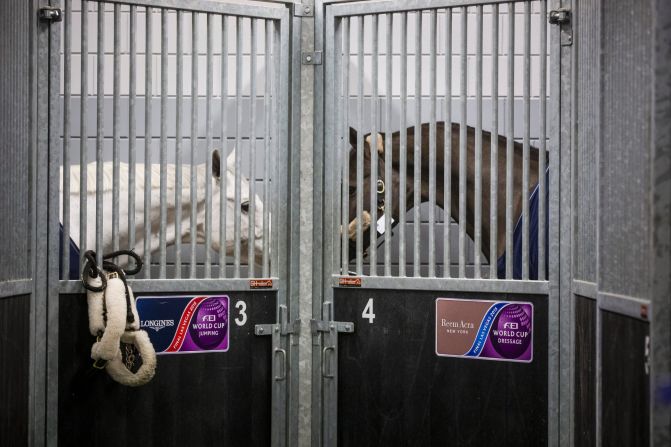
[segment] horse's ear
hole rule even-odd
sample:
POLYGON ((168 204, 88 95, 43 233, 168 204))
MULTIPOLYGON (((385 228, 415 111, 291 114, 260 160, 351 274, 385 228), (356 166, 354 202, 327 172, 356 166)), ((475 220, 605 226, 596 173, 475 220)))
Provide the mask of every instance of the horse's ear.
POLYGON ((357 143, 357 132, 354 128, 350 127, 349 130, 349 140, 350 144, 352 147, 356 147, 357 143))
POLYGON ((212 173, 214 178, 221 178, 221 160, 219 150, 215 149, 212 154, 212 173))
MULTIPOLYGON (((379 133, 377 133, 376 144, 375 144, 377 151, 380 156, 384 156, 384 138, 383 134, 379 133)), ((372 138, 372 134, 370 134, 366 137, 365 141, 369 148, 373 147, 372 146, 371 142, 372 138)))

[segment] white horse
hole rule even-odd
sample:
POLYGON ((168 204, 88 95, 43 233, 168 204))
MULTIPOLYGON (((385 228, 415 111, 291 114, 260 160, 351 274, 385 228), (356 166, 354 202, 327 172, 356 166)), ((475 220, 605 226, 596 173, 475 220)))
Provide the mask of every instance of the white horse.
MULTIPOLYGON (((212 221, 211 240, 213 250, 220 251, 223 244, 227 256, 234 256, 235 176, 235 150, 228 156, 226 166, 226 213, 225 242, 220 239, 220 213, 222 202, 220 191, 221 179, 219 153, 216 149, 213 153, 212 194, 212 221)), ((181 218, 180 235, 176 236, 176 166, 170 163, 167 167, 166 224, 166 246, 174 245, 177 238, 183 243, 191 243, 191 216, 193 204, 191 200, 191 165, 184 165, 182 169, 181 218)), ((103 190, 102 194, 103 214, 102 251, 107 254, 113 250, 112 220, 113 216, 113 162, 103 162, 103 190)), ((144 206, 145 180, 145 165, 137 163, 135 170, 135 226, 133 230, 135 235, 135 252, 142 257, 144 253, 145 221, 144 206)), ((119 174, 119 249, 128 249, 130 243, 128 223, 129 207, 129 164, 120 163, 119 174)), ((96 163, 89 163, 87 167, 86 217, 87 221, 86 249, 96 249, 96 163)), ((160 164, 151 164, 151 204, 150 208, 151 236, 150 247, 152 253, 158 251, 161 214, 160 191, 160 164)), ((80 212, 80 165, 72 165, 70 171, 70 237, 81 250, 79 218, 80 212)), ((206 164, 194 166, 197 178, 196 195, 196 243, 205 243, 205 223, 206 203, 205 198, 206 164)), ((240 221, 241 261, 247 264, 250 217, 249 179, 241 177, 240 221)), ((263 245, 263 202, 255 195, 254 202, 254 262, 261 264, 263 245)), ((63 206, 61 193, 60 206, 60 216, 63 223, 63 206)), ((63 171, 61 167, 61 186, 63 183, 63 171)))

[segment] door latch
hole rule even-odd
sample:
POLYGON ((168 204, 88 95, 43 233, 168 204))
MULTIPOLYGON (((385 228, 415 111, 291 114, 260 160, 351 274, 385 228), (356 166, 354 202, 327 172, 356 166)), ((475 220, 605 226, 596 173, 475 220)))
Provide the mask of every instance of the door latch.
POLYGON ((570 10, 566 9, 556 9, 558 10, 553 10, 549 12, 548 16, 548 20, 550 24, 557 25, 563 25, 569 23, 571 18, 570 10))
POLYGON ((562 46, 570 46, 572 43, 571 10, 564 8, 553 10, 548 13, 548 22, 551 24, 560 26, 560 42, 562 46))
POLYGON ((63 19, 63 13, 61 9, 56 7, 48 6, 43 6, 38 11, 38 15, 39 19, 43 21, 54 22, 61 22, 63 19))

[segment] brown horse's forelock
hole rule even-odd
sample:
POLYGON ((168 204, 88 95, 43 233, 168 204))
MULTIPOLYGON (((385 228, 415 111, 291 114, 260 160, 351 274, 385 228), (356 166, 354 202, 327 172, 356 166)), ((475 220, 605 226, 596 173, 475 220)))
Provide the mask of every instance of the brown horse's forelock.
MULTIPOLYGON (((357 131, 350 127, 349 170, 349 218, 348 220, 351 224, 357 217, 356 191, 357 191, 356 175, 357 159, 357 131)), ((362 212, 371 212, 372 205, 370 200, 371 190, 371 143, 373 139, 370 133, 363 136, 364 151, 363 178, 363 205, 362 212)), ((379 179, 385 182, 385 188, 393 186, 391 184, 387 185, 389 180, 385 178, 384 141, 384 134, 378 134, 377 142, 374 147, 378 154, 378 172, 375 181, 376 186, 379 179)), ((363 231, 362 244, 364 256, 367 252, 368 248, 371 244, 371 234, 375 231, 375 241, 379 236, 376 230, 377 222, 371 222, 369 228, 363 231)), ((349 261, 356 259, 356 237, 349 239, 349 261)), ((377 220, 384 215, 384 203, 382 194, 382 202, 376 201, 375 206, 377 208, 377 220)), ((395 220, 393 226, 396 226, 395 220)))

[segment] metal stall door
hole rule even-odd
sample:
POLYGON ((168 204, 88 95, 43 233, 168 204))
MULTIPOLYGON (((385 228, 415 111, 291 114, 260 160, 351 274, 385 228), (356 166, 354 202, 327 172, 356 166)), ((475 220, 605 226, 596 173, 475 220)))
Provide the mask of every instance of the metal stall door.
POLYGON ((324 45, 323 78, 318 78, 318 94, 324 93, 315 127, 323 126, 323 204, 316 213, 323 222, 322 283, 322 316, 313 322, 319 377, 313 389, 320 408, 313 443, 326 446, 393 445, 555 445, 558 439, 558 178, 557 95, 559 31, 547 25, 547 1, 389 1, 377 2, 323 2, 316 18, 324 45))
MULTIPOLYGON (((284 4, 232 4, 216 1, 105 1, 67 0, 52 2, 50 47, 49 152, 49 203, 48 230, 49 264, 47 440, 49 445, 247 445, 251 446, 286 445, 289 334, 293 331, 288 322, 288 219, 285 204, 290 203, 287 163, 289 159, 288 128, 289 11, 284 4), (159 355, 155 377, 145 386, 130 389, 111 380, 104 370, 93 369, 90 355, 94 337, 89 333, 86 297, 79 278, 84 251, 94 249, 99 264, 103 255, 119 249, 133 249, 144 261, 142 272, 128 280, 137 298, 141 327, 148 332, 159 355), (194 324, 201 314, 212 328, 194 324)), ((122 359, 133 372, 142 361, 128 345, 121 345, 122 359)))

